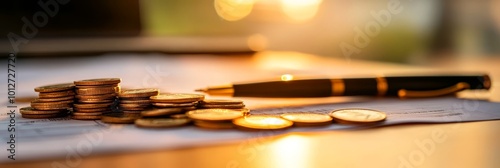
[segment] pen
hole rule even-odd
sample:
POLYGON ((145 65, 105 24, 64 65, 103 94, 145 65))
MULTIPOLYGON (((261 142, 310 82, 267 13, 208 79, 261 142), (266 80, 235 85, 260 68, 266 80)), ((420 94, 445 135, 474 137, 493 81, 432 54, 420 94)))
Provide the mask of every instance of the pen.
POLYGON ((252 83, 230 84, 226 85, 209 87, 202 89, 197 89, 196 92, 203 92, 210 95, 223 96, 246 97, 318 97, 341 96, 398 96, 402 98, 417 97, 432 97, 446 95, 467 89, 489 89, 491 86, 491 80, 487 74, 478 74, 476 75, 442 75, 420 76, 396 76, 363 78, 346 78, 324 79, 310 79, 292 80, 272 81, 252 83))

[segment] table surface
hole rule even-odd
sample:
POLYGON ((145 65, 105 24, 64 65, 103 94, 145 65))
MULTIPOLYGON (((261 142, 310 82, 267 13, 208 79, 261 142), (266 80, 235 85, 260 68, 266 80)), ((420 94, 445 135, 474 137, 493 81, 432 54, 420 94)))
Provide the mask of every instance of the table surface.
MULTIPOLYGON (((357 130, 339 130, 309 133, 289 133, 284 135, 255 137, 244 140, 220 144, 174 149, 159 149, 151 151, 92 154, 83 158, 58 158, 20 162, 10 162, 0 167, 51 167, 54 162, 66 163, 72 167, 205 167, 367 167, 500 167, 500 120, 476 122, 439 124, 409 124, 357 130), (440 138, 435 136, 436 131, 443 133, 440 138)), ((425 66, 414 66, 323 57, 293 52, 277 52, 267 51, 249 55, 231 56, 209 55, 197 55, 167 56, 159 54, 116 54, 92 57, 46 58, 18 59, 24 70, 22 75, 33 78, 39 77, 41 81, 50 81, 54 78, 71 80, 113 75, 123 79, 122 87, 157 87, 163 90, 174 92, 192 92, 193 89, 236 81, 248 81, 275 78, 287 73, 297 76, 316 77, 331 77, 369 74, 373 75, 397 73, 427 73, 439 71, 450 72, 489 72, 494 83, 500 82, 500 58, 479 58, 472 60, 448 60, 425 66), (105 68, 122 68, 122 74, 107 73, 105 68), (58 77, 49 77, 54 70, 59 70, 58 77)), ((352 98, 336 97, 335 98, 291 99, 273 99, 243 98, 250 108, 263 106, 296 103, 335 102, 348 101, 352 98)), ((488 93, 468 92, 460 93, 459 96, 500 102, 500 87, 494 85, 488 93)), ((30 89, 40 85, 36 83, 21 83, 20 95, 28 97, 34 95, 30 89)))

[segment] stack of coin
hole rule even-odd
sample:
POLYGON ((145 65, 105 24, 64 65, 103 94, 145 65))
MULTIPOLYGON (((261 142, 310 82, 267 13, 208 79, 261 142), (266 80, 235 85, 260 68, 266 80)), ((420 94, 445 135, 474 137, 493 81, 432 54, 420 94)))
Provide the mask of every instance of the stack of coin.
POLYGON ((118 96, 120 98, 120 102, 119 106, 121 110, 125 113, 134 113, 139 114, 141 111, 149 109, 152 105, 151 104, 151 100, 149 99, 151 96, 155 96, 159 94, 159 90, 154 88, 146 88, 142 89, 130 89, 121 91, 118 96))
POLYGON ((205 99, 198 104, 198 108, 207 109, 211 108, 228 109, 243 109, 245 106, 243 102, 244 101, 232 99, 205 99))
POLYGON ((242 117, 246 115, 245 111, 240 110, 224 109, 217 109, 213 108, 215 109, 203 109, 193 110, 186 113, 187 116, 194 121, 194 125, 195 125, 202 128, 213 129, 229 129, 234 128, 232 121, 234 119, 242 117))
POLYGON ((185 111, 192 110, 196 109, 198 102, 204 99, 204 95, 197 94, 175 93, 171 93, 167 94, 162 94, 154 96, 151 96, 150 99, 152 101, 152 105, 157 108, 181 108, 185 110, 185 111))
POLYGON ((102 114, 110 112, 116 109, 117 94, 120 90, 119 84, 122 80, 119 78, 101 78, 99 79, 90 79, 84 80, 74 81, 77 101, 78 103, 74 105, 74 111, 72 115, 72 119, 89 120, 95 120, 100 119, 102 114))
POLYGON ((42 86, 35 88, 35 92, 39 92, 39 97, 31 102, 31 107, 25 107, 20 109, 23 118, 49 118, 62 117, 67 115, 69 111, 72 107, 74 102, 74 96, 75 94, 74 89, 75 85, 72 83, 65 83, 61 84, 58 84, 42 86))

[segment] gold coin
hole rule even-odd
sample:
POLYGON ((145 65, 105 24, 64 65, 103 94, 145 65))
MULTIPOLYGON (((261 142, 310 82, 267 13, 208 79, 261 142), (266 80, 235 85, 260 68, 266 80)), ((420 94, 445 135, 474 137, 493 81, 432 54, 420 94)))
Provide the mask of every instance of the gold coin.
POLYGON ((106 123, 121 124, 133 124, 135 120, 139 118, 139 116, 126 114, 124 113, 109 113, 101 116, 101 121, 106 123))
POLYGON ((49 98, 39 98, 35 100, 38 100, 40 102, 57 102, 69 100, 73 101, 74 100, 74 96, 68 96, 66 97, 49 98))
POLYGON ((193 110, 186 113, 186 115, 190 118, 195 120, 212 121, 225 121, 232 120, 236 118, 244 116, 244 113, 241 111, 226 109, 200 109, 196 110, 193 110))
POLYGON ((50 92, 40 92, 38 96, 40 98, 56 98, 61 97, 74 96, 75 94, 76 93, 72 90, 68 90, 66 91, 50 92))
POLYGON ((61 83, 63 84, 59 84, 47 85, 34 88, 35 92, 52 92, 63 91, 70 90, 74 89, 75 85, 72 83, 61 83))
POLYGON ((110 85, 117 84, 121 82, 121 79, 119 78, 99 78, 97 79, 90 79, 75 81, 74 82, 75 85, 89 85, 93 86, 98 85, 110 85))
POLYGON ((61 112, 63 113, 51 114, 35 114, 37 115, 24 114, 20 115, 24 118, 34 119, 38 119, 55 118, 64 117, 68 115, 68 113, 66 112, 61 112))
POLYGON ((110 99, 79 99, 78 102, 83 103, 111 103, 115 101, 116 100, 110 99))
POLYGON ((331 123, 333 119, 329 115, 320 113, 306 112, 290 112, 292 113, 287 113, 280 115, 283 118, 291 121, 295 124, 299 126, 303 123, 303 126, 308 125, 312 126, 315 125, 320 125, 329 124, 331 123))
POLYGON ((96 103, 90 104, 90 103, 88 104, 74 104, 74 107, 80 109, 98 108, 108 108, 114 103, 96 103))
POLYGON ((75 87, 79 89, 82 88, 92 88, 107 87, 116 87, 119 85, 117 84, 113 84, 109 85, 76 85, 75 87))
POLYGON ((197 101, 202 100, 204 99, 204 95, 198 94, 188 94, 179 93, 175 94, 162 94, 155 96, 151 96, 150 98, 153 102, 164 103, 188 103, 197 101))
POLYGON ((179 119, 183 118, 187 118, 189 117, 185 114, 174 114, 169 116, 171 117, 169 118, 179 119))
POLYGON ((122 99, 121 98, 120 103, 125 104, 151 104, 151 100, 148 99, 144 100, 134 100, 122 99))
POLYGON ((243 104, 236 104, 220 105, 205 104, 200 106, 202 108, 216 108, 231 109, 240 109, 245 107, 245 105, 243 104))
POLYGON ((142 111, 140 115, 150 117, 163 116, 175 114, 182 113, 184 110, 181 108, 165 108, 161 109, 154 109, 142 111))
POLYGON ((78 99, 102 99, 100 100, 109 99, 115 99, 117 95, 116 93, 112 93, 110 94, 94 95, 76 95, 75 97, 78 99))
POLYGON ((71 117, 72 119, 81 120, 97 120, 101 119, 101 115, 72 115, 71 117))
POLYGON ((58 105, 62 106, 72 104, 74 103, 74 100, 73 99, 69 100, 53 101, 49 102, 45 102, 41 101, 38 99, 33 99, 35 100, 31 101, 31 105, 48 106, 58 106, 58 105))
POLYGON ((148 104, 119 104, 120 107, 131 108, 142 108, 149 107, 152 105, 148 104))
POLYGON ((187 107, 194 106, 198 103, 195 102, 191 102, 193 103, 152 103, 152 105, 159 107, 187 107))
POLYGON ((76 115, 85 116, 94 116, 103 115, 103 112, 73 112, 72 115, 78 116, 76 115))
POLYGON ((159 94, 159 90, 154 88, 145 88, 141 89, 130 89, 124 90, 119 93, 119 97, 121 98, 136 97, 146 97, 155 96, 159 94))
POLYGON ((192 121, 189 119, 181 119, 163 118, 159 119, 151 118, 143 118, 135 120, 135 125, 139 127, 154 128, 162 128, 177 127, 186 125, 190 123, 192 121))
POLYGON ((74 111, 77 112, 87 113, 92 112, 104 112, 111 111, 110 108, 81 108, 83 109, 78 108, 74 108, 74 111))
POLYGON ((337 121, 342 122, 362 123, 366 123, 377 122, 382 121, 386 119, 386 114, 382 112, 374 110, 368 109, 363 109, 353 108, 351 109, 343 109, 331 111, 329 114, 334 119, 337 121))
POLYGON ((212 122, 196 120, 194 121, 194 125, 200 127, 200 128, 215 129, 231 129, 235 127, 233 123, 231 122, 212 122))
POLYGON ((33 108, 37 110, 67 110, 72 107, 68 106, 34 106, 32 105, 33 108))
POLYGON ((237 126, 249 129, 260 129, 267 130, 282 129, 287 128, 293 125, 293 122, 282 118, 278 116, 264 115, 249 115, 251 116, 246 116, 238 118, 233 120, 233 124, 237 126))
POLYGON ((220 105, 237 104, 243 104, 243 101, 242 100, 230 99, 206 99, 202 101, 200 101, 200 104, 215 105, 220 105))
POLYGON ((67 110, 38 110, 34 108, 30 107, 22 107, 24 108, 20 108, 19 110, 21 114, 32 115, 49 114, 57 114, 65 112, 67 112, 67 110))
POLYGON ((149 107, 120 107, 121 110, 130 111, 139 111, 148 110, 151 108, 149 107))
POLYGON ((96 88, 92 88, 76 89, 76 93, 80 95, 97 95, 108 94, 112 94, 120 91, 120 87, 119 86, 117 87, 108 87, 96 88))

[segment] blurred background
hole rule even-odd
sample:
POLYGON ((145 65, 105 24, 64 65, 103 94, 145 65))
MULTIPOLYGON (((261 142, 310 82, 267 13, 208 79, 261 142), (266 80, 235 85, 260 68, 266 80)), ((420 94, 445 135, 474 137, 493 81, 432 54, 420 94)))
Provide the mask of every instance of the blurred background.
MULTIPOLYGON (((500 54, 500 0, 421 0, 417 1, 403 0, 353 0, 349 1, 339 0, 167 0, 109 0, 105 1, 93 0, 42 0, 38 1, 18 0, 8 0, 0 3, 0 18, 2 38, 2 53, 12 49, 12 37, 8 33, 14 33, 28 40, 34 44, 33 39, 76 38, 153 37, 172 39, 189 37, 210 39, 233 38, 248 46, 237 50, 246 51, 277 50, 295 51, 345 59, 364 59, 415 64, 425 63, 436 58, 492 57, 500 54), (36 35, 30 38, 23 36, 23 26, 30 22, 38 29, 36 35), (38 12, 43 11, 45 15, 38 12)), ((180 44, 167 40, 164 46, 181 45, 185 46, 180 53, 196 48, 196 44, 187 42, 180 44)), ((235 51, 233 42, 227 42, 227 51, 235 51)), ((223 53, 225 44, 221 42, 218 46, 223 53)), ((19 43, 22 52, 24 43, 19 43)), ((154 43, 162 43, 161 40, 154 43)))

